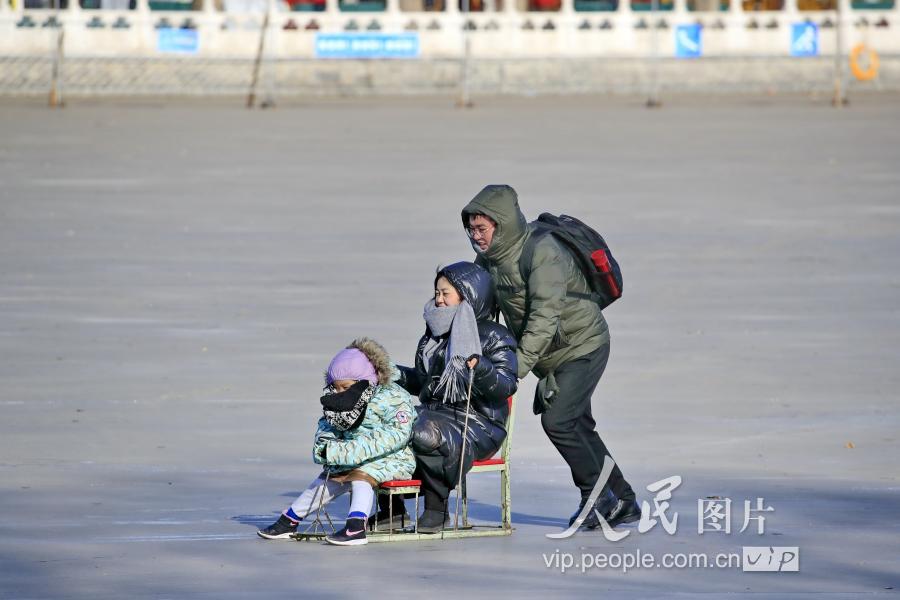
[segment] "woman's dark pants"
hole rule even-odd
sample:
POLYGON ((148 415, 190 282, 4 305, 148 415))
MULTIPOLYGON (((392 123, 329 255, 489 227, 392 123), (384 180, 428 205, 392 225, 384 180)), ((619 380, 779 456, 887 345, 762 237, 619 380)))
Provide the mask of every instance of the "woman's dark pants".
MULTIPOLYGON (((450 493, 458 484, 465 413, 448 406, 439 406, 435 409, 420 408, 414 428, 411 444, 417 463, 414 477, 422 480, 422 490, 426 509, 444 511, 450 493)), ((498 450, 506 434, 505 430, 495 425, 480 415, 470 415, 464 456, 462 462, 463 473, 468 473, 474 460, 482 460, 490 457, 498 450)))

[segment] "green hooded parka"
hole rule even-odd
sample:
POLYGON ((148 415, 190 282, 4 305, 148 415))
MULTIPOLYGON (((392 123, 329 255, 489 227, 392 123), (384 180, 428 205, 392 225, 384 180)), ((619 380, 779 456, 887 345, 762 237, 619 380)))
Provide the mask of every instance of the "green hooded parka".
POLYGON ((526 286, 519 269, 519 261, 525 242, 533 233, 534 227, 527 222, 519 207, 516 192, 508 185, 488 185, 462 211, 463 226, 468 227, 470 214, 483 214, 497 224, 490 246, 483 252, 472 242, 478 256, 476 261, 490 272, 495 286, 497 302, 507 324, 518 339, 518 378, 523 378, 532 370, 540 379, 552 374, 560 365, 594 351, 609 342, 608 326, 597 303, 568 293, 588 294, 592 291, 571 254, 550 235, 545 235, 536 243, 527 288, 531 297, 530 312, 525 331, 521 332, 526 306, 526 286))

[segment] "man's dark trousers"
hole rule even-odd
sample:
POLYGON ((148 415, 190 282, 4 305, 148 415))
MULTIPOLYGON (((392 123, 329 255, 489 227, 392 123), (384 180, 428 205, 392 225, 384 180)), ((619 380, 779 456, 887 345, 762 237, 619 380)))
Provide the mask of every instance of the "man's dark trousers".
MULTIPOLYGON (((591 397, 605 369, 609 356, 610 345, 607 343, 591 353, 568 362, 557 368, 554 374, 559 391, 548 410, 541 415, 541 421, 544 431, 570 467, 574 483, 581 490, 582 498, 587 498, 599 477, 605 455, 610 454, 596 430, 596 425, 591 412, 591 397)), ((635 494, 616 464, 610 477, 609 487, 620 500, 635 500, 635 494)))

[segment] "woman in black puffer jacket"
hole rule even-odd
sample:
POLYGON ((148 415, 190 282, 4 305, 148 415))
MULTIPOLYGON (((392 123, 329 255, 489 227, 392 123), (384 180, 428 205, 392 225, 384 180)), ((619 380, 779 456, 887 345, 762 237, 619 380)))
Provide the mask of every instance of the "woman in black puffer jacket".
MULTIPOLYGON (((516 340, 505 327, 491 320, 494 299, 491 277, 486 270, 471 262, 459 262, 440 269, 435 278, 435 297, 425 305, 426 332, 418 343, 414 367, 399 367, 402 374, 399 383, 420 400, 411 442, 417 465, 415 477, 421 479, 425 510, 418 522, 418 531, 428 533, 440 531, 446 523, 448 496, 458 483, 469 375, 470 368, 474 373, 468 423, 468 432, 462 466, 467 473, 474 461, 486 459, 496 453, 506 436, 505 423, 509 412, 507 400, 517 389, 516 340)), ((405 510, 397 505, 394 514, 404 514, 405 510)))

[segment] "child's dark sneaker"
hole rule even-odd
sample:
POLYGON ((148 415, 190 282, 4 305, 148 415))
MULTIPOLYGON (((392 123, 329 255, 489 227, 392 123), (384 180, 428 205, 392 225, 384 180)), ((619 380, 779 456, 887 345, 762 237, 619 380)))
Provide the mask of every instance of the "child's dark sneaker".
POLYGON ((268 539, 290 539, 290 535, 296 532, 299 523, 292 520, 285 515, 281 515, 277 521, 265 529, 258 530, 257 534, 261 537, 268 539))
POLYGON ((328 543, 336 545, 342 545, 346 546, 353 545, 363 545, 368 543, 366 536, 366 519, 360 518, 348 518, 345 527, 341 530, 334 534, 325 538, 328 543))

